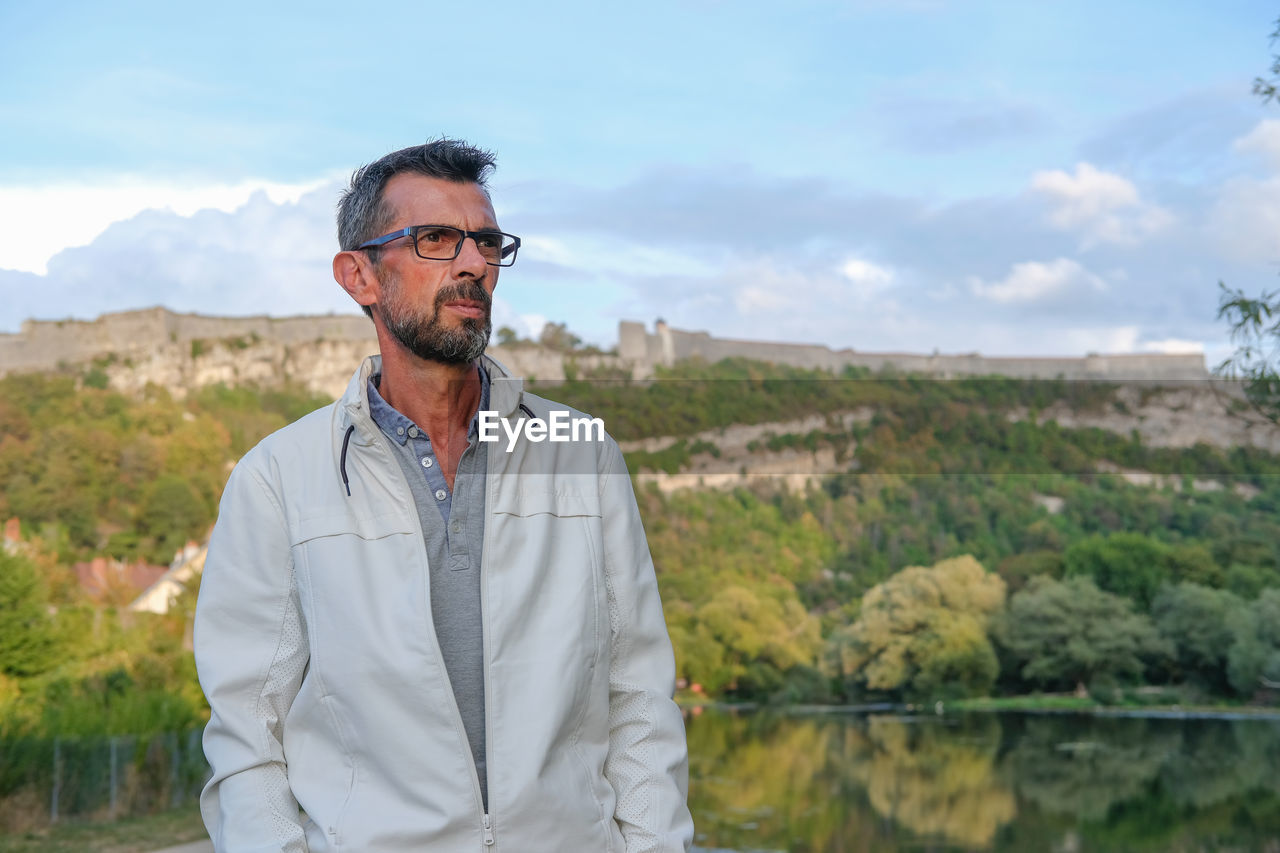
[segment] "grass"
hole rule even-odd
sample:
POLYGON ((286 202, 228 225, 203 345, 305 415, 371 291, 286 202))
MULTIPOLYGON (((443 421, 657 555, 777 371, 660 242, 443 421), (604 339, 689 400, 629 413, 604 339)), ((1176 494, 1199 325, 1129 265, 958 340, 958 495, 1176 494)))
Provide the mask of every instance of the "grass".
POLYGON ((945 706, 947 710, 970 711, 1017 711, 1040 710, 1091 710, 1103 707, 1091 697, 1079 697, 1071 695, 1028 695, 1030 696, 988 697, 946 701, 945 706))
POLYGON ((153 815, 121 819, 113 822, 86 823, 69 821, 53 827, 0 837, 0 853, 146 853, 175 845, 201 840, 208 837, 200 817, 198 806, 194 804, 153 815))

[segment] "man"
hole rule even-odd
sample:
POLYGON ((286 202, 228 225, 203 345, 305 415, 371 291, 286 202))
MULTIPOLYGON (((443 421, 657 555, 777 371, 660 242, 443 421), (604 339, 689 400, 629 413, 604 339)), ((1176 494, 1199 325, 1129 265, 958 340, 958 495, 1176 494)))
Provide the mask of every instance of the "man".
POLYGON ((195 624, 196 662, 212 712, 203 743, 214 772, 202 795, 202 812, 218 851, 506 851, 510 853, 687 850, 692 841, 683 722, 671 696, 675 673, 652 566, 629 477, 616 443, 606 436, 567 442, 504 439, 513 426, 566 410, 531 394, 483 351, 490 333, 490 303, 500 270, 514 262, 520 240, 501 232, 485 186, 494 158, 464 143, 444 139, 393 153, 357 171, 339 206, 334 278, 373 319, 381 352, 358 370, 341 399, 267 438, 240 461, 226 486, 203 577, 195 624), (481 413, 504 424, 502 443, 482 441, 481 413))

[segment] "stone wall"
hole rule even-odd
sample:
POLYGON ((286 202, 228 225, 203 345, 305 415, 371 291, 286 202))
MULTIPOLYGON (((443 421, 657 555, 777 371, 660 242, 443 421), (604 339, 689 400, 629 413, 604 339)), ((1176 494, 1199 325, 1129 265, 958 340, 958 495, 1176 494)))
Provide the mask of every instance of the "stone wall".
POLYGON ((193 341, 209 342, 242 339, 269 341, 285 345, 326 340, 361 341, 375 343, 372 324, 363 315, 327 315, 281 318, 262 316, 240 317, 219 317, 176 313, 160 307, 105 315, 91 321, 71 320, 54 321, 27 320, 18 334, 0 334, 0 372, 55 369, 61 365, 76 364, 113 356, 118 359, 144 357, 172 344, 190 347, 193 341))
POLYGON ((805 368, 838 371, 848 365, 876 370, 890 369, 948 377, 968 375, 998 375, 1022 378, 1051 378, 1121 380, 1205 379, 1208 375, 1202 354, 1089 354, 1083 357, 990 357, 974 353, 958 355, 860 352, 852 349, 833 350, 819 345, 789 344, 714 338, 707 333, 672 329, 659 320, 653 333, 646 332, 642 324, 631 322, 619 323, 619 356, 639 366, 638 375, 650 375, 653 365, 670 365, 679 360, 698 356, 709 363, 731 357, 742 357, 805 368))
MULTIPOLYGON (((0 373, 98 366, 106 372, 111 386, 123 390, 139 390, 152 381, 180 394, 187 389, 221 382, 275 384, 290 380, 320 393, 338 396, 362 358, 378 350, 371 322, 361 314, 294 317, 211 317, 152 308, 104 315, 93 321, 26 321, 18 334, 0 334, 0 373)), ((709 333, 673 329, 659 321, 651 334, 641 323, 620 322, 618 356, 566 354, 529 344, 490 348, 491 354, 518 374, 548 383, 563 381, 567 372, 582 375, 608 373, 650 378, 654 367, 697 356, 709 362, 732 356, 837 371, 849 365, 877 370, 889 368, 944 377, 995 374, 1015 377, 1126 380, 1202 379, 1208 376, 1202 355, 1127 354, 1053 358, 992 358, 975 353, 958 355, 863 352, 819 346, 713 338, 709 333)))

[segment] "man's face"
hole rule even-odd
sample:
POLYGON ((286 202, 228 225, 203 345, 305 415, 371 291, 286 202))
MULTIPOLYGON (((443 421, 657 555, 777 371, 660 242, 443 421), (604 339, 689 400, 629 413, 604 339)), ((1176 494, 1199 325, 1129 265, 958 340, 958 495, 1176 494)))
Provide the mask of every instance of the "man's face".
MULTIPOLYGON (((402 238, 379 250, 378 264, 379 296, 373 310, 390 334, 408 350, 422 359, 448 364, 469 364, 483 353, 491 332, 491 301, 500 268, 487 264, 471 238, 465 240, 457 258, 450 261, 421 259, 415 254, 411 238, 402 238)), ((447 225, 466 230, 499 230, 491 203, 477 184, 459 183, 413 174, 400 174, 390 180, 384 190, 383 203, 396 212, 387 231, 415 225, 447 225)))

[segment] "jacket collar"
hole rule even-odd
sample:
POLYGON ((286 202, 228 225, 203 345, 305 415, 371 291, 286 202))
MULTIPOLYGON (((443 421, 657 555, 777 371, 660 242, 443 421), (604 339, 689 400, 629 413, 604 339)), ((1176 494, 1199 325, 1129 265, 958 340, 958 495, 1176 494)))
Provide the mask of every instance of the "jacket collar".
MULTIPOLYGON (((358 443, 369 444, 376 440, 378 429, 371 416, 367 389, 370 376, 381 371, 381 355, 372 355, 367 358, 353 375, 346 389, 337 402, 340 428, 344 433, 348 426, 354 426, 362 440, 358 443)), ((481 356, 481 360, 490 377, 490 407, 503 418, 511 417, 521 403, 523 390, 523 378, 513 376, 507 367, 486 354, 481 356)))

